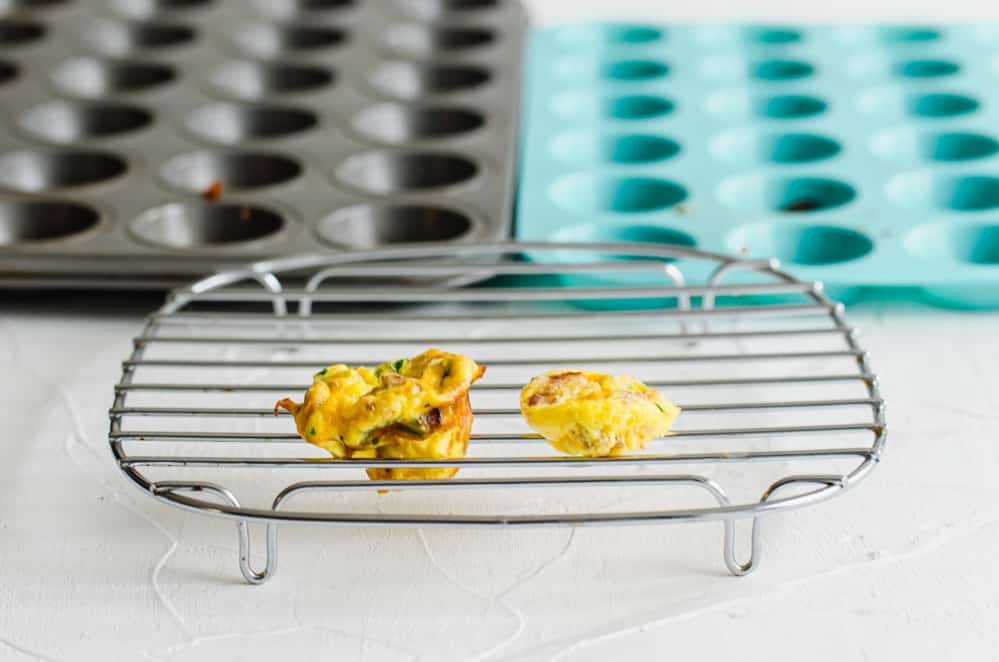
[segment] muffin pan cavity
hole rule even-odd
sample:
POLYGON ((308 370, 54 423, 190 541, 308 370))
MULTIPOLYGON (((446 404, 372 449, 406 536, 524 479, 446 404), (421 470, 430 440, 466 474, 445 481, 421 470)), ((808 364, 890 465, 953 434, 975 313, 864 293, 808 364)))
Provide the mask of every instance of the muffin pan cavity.
POLYGON ((126 172, 127 164, 122 158, 108 153, 85 151, 57 151, 26 148, 0 153, 0 188, 25 193, 40 193, 61 189, 75 188, 103 183, 118 178, 126 172))
POLYGON ((317 226, 317 232, 322 241, 332 246, 356 249, 369 249, 387 245, 424 242, 453 241, 469 237, 475 225, 467 215, 451 209, 410 205, 380 205, 364 204, 337 210, 323 218, 317 226))
POLYGON ((209 83, 222 94, 241 100, 259 101, 284 96, 321 91, 334 83, 335 75, 333 71, 325 67, 303 64, 285 64, 243 60, 223 63, 215 68, 209 75, 209 83))
POLYGON ((205 141, 224 144, 236 144, 251 140, 266 140, 283 138, 304 132, 316 127, 319 122, 318 115, 311 111, 290 107, 263 105, 245 105, 230 103, 217 103, 200 107, 189 114, 185 120, 186 127, 194 134, 205 141))
POLYGON ((91 208, 74 203, 51 201, 26 201, 0 200, 0 247, 34 243, 58 241, 73 238, 97 227, 100 219, 99 214, 91 208))
POLYGON ((81 28, 81 37, 87 47, 95 52, 114 57, 130 56, 152 51, 163 51, 190 44, 197 36, 194 28, 177 23, 153 22, 129 22, 116 20, 98 19, 90 22, 81 28))
POLYGON ((14 14, 20 12, 56 9, 69 3, 71 0, 0 0, 0 15, 14 14))
POLYGON ((285 222, 280 214, 268 208, 241 204, 171 203, 145 212, 130 227, 130 231, 141 240, 157 245, 175 249, 215 249, 221 247, 238 246, 271 238, 284 228, 285 222))
POLYGON ((138 106, 115 103, 84 103, 57 100, 46 102, 26 110, 20 118, 20 127, 28 134, 41 140, 56 143, 72 143, 110 138, 129 134, 150 126, 155 121, 152 113, 138 106))
POLYGON ((478 111, 464 108, 436 106, 424 107, 391 103, 385 103, 372 106, 359 113, 353 120, 352 125, 359 134, 370 140, 392 144, 403 144, 421 141, 438 140, 456 137, 478 130, 485 124, 485 115, 478 111))
POLYGON ((494 43, 496 39, 496 33, 490 29, 472 26, 440 26, 415 23, 403 23, 390 26, 382 37, 382 46, 401 55, 423 58, 437 54, 449 55, 474 51, 494 43))
POLYGON ((123 17, 135 20, 148 20, 161 17, 182 14, 189 17, 199 11, 212 8, 216 2, 220 2, 223 0, 110 0, 109 5, 114 12, 123 17))
MULTIPOLYGON (((530 57, 516 234, 526 240, 668 242, 655 231, 684 233, 705 250, 780 259, 793 265, 798 276, 823 280, 834 292, 859 296, 882 286, 896 292, 924 288, 939 300, 999 308, 999 268, 996 263, 999 216, 999 28, 986 25, 887 24, 839 25, 596 23, 557 26, 535 32, 530 57)), ((606 277, 633 285, 633 276, 621 272, 606 277)))
POLYGON ((477 65, 442 65, 400 60, 385 62, 371 73, 369 82, 374 91, 381 95, 409 100, 426 97, 466 92, 478 88, 490 80, 491 75, 488 69, 477 65))
POLYGON ((16 47, 39 41, 45 36, 46 30, 44 24, 35 21, 4 19, 0 19, 0 48, 16 47))
POLYGON ((261 58, 274 58, 312 53, 329 49, 343 44, 347 39, 347 33, 341 28, 297 23, 271 23, 255 22, 242 24, 232 35, 232 40, 239 50, 249 56, 261 58))
POLYGON ((70 95, 92 98, 98 98, 123 94, 141 93, 160 88, 174 81, 177 75, 175 70, 168 65, 146 61, 109 60, 86 57, 76 57, 57 64, 53 71, 52 78, 57 88, 70 95))
MULTIPOLYGON (((526 14, 519 0, 0 0, 0 283, 66 282, 83 287, 172 286, 253 260, 423 242, 509 239, 512 233, 526 14)), ((667 158, 649 147, 621 144, 620 158, 667 158)))
POLYGON ((232 152, 222 153, 205 151, 182 154, 169 159, 161 168, 161 176, 168 185, 181 190, 197 194, 212 190, 213 185, 219 187, 223 193, 227 191, 244 191, 283 184, 295 179, 302 173, 302 167, 295 160, 274 154, 247 152, 232 152))
POLYGON ((0 60, 0 85, 7 83, 17 78, 18 74, 18 69, 16 65, 11 62, 4 60, 0 60))
POLYGON ((337 18, 356 6, 355 0, 254 0, 251 4, 258 15, 269 19, 280 20, 290 20, 318 18, 322 19, 337 18))
POLYGON ((370 193, 384 195, 423 191, 450 187, 467 182, 479 174, 479 166, 473 161, 457 155, 426 152, 385 152, 361 153, 345 159, 336 170, 335 178, 347 186, 370 193))
POLYGON ((434 21, 449 19, 469 18, 491 13, 500 9, 502 5, 507 4, 510 0, 384 0, 386 4, 391 4, 394 9, 401 13, 421 20, 434 21))

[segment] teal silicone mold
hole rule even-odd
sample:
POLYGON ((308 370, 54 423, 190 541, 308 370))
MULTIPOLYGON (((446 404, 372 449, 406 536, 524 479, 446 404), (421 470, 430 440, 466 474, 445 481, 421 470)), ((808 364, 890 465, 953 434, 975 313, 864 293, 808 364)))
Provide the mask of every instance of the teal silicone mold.
POLYGON ((604 24, 570 25, 534 32, 530 47, 516 234, 523 239, 672 243, 736 255, 778 258, 802 278, 821 280, 847 298, 862 288, 922 288, 932 301, 969 308, 999 306, 999 26, 800 26, 604 24))

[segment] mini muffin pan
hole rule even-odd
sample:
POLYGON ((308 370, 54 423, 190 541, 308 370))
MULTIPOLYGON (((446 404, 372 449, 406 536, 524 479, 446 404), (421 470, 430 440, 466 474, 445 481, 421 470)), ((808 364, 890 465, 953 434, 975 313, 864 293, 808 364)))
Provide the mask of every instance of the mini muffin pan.
POLYGON ((0 2, 0 285, 162 286, 236 263, 299 253, 352 250, 396 243, 498 239, 510 236, 526 15, 516 0, 18 0, 0 2))
POLYGON ((529 66, 517 234, 520 238, 577 241, 629 240, 685 245, 722 253, 783 260, 806 280, 822 280, 845 299, 871 288, 919 288, 935 302, 968 307, 999 307, 999 26, 817 26, 582 24, 537 31, 532 38, 529 66))

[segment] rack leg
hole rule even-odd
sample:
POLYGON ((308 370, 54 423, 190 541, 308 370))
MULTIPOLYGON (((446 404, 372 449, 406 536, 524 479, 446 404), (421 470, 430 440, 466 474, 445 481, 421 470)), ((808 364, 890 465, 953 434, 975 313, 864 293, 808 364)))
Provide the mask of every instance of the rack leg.
MULTIPOLYGON (((259 572, 253 569, 251 559, 249 526, 247 520, 237 520, 237 526, 239 545, 239 568, 246 581, 255 585, 263 584, 273 576, 277 563, 277 524, 268 523, 266 530, 266 556, 264 568, 259 572)), ((214 483, 200 482, 163 482, 150 485, 150 489, 156 494, 187 507, 203 507, 184 498, 180 493, 197 493, 206 492, 216 496, 233 508, 239 509, 240 505, 238 500, 232 492, 214 483)))
MULTIPOLYGON (((761 553, 760 516, 753 518, 751 534, 750 551, 750 558, 744 563, 740 563, 736 557, 735 546, 735 523, 731 520, 725 520, 724 558, 726 566, 734 576, 745 576, 751 573, 758 567, 761 553)), ((765 503, 775 494, 787 486, 801 484, 817 484, 822 485, 822 490, 830 488, 841 489, 845 487, 842 476, 792 476, 776 482, 769 486, 760 499, 760 503, 765 503)))
POLYGON ((266 528, 266 558, 263 570, 258 572, 253 569, 251 560, 249 527, 247 520, 238 520, 237 525, 239 540, 239 567, 244 578, 251 584, 258 585, 266 582, 273 577, 277 564, 277 524, 269 523, 266 528))

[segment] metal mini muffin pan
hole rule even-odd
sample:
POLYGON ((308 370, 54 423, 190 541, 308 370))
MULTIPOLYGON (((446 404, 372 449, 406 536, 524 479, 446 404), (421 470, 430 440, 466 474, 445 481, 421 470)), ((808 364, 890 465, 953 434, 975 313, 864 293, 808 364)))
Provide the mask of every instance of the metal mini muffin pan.
POLYGON ((999 26, 839 25, 835 26, 671 25, 604 23, 569 25, 536 32, 531 45, 517 232, 519 238, 602 242, 622 240, 677 244, 752 257, 782 259, 804 278, 836 287, 836 297, 846 301, 870 288, 918 288, 935 302, 968 307, 999 307, 999 26))
POLYGON ((248 260, 313 252, 352 250, 396 243, 501 239, 511 234, 523 45, 527 16, 516 0, 17 0, 0 4, 0 285, 161 286, 248 260))

